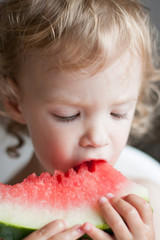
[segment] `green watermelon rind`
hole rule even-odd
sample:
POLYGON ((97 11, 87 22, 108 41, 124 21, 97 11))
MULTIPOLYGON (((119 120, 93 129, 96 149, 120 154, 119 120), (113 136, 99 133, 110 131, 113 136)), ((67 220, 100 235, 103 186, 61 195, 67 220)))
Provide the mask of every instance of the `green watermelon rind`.
POLYGON ((31 229, 18 226, 14 226, 9 224, 7 224, 0 222, 0 238, 2 238, 4 240, 21 240, 28 235, 34 231, 35 231, 35 229, 31 229))
MULTIPOLYGON (((30 234, 37 229, 26 228, 24 227, 7 224, 0 222, 0 238, 2 238, 4 240, 21 240, 25 237, 30 234)), ((112 231, 108 225, 107 224, 103 224, 96 227, 98 228, 105 231, 109 233, 112 233, 112 231)), ((80 238, 78 239, 92 239, 86 234, 80 238)))

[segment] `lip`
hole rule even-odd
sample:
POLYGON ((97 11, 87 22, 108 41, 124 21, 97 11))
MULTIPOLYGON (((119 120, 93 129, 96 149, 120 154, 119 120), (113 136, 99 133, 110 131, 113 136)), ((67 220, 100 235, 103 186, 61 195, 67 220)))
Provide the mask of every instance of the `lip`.
POLYGON ((73 169, 78 172, 79 169, 82 164, 86 164, 88 168, 92 169, 94 164, 93 163, 98 161, 102 161, 109 162, 105 159, 101 158, 92 158, 90 159, 85 159, 79 162, 77 165, 73 166, 73 169))
POLYGON ((84 159, 78 163, 81 164, 85 162, 96 161, 104 161, 108 162, 106 159, 102 158, 86 158, 88 159, 84 159))

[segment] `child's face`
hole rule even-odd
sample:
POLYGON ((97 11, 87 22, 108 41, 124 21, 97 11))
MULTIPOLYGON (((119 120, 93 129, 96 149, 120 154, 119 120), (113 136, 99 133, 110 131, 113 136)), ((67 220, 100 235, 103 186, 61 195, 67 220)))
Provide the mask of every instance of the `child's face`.
POLYGON ((138 96, 140 86, 141 68, 140 61, 126 52, 108 68, 104 71, 99 72, 93 76, 88 74, 83 71, 75 72, 55 72, 52 68, 52 62, 50 58, 45 58, 38 56, 31 56, 23 71, 23 76, 19 79, 21 92, 23 96, 21 104, 22 113, 30 132, 38 159, 48 171, 53 172, 53 169, 60 169, 64 171, 79 164, 84 161, 88 161, 92 159, 104 159, 113 165, 118 157, 127 140, 138 96))

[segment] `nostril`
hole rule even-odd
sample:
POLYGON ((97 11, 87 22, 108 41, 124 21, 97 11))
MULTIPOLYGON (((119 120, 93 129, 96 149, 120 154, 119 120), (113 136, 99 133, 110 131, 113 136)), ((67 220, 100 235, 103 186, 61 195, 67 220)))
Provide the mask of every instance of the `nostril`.
POLYGON ((95 129, 91 128, 81 137, 80 142, 80 146, 87 148, 87 147, 90 148, 98 148, 103 147, 109 145, 109 134, 104 131, 104 128, 102 132, 102 129, 98 129, 101 127, 96 127, 95 129))

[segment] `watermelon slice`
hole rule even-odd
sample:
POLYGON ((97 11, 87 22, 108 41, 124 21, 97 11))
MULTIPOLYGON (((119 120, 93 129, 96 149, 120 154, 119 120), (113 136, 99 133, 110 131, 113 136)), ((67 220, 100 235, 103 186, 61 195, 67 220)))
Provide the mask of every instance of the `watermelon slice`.
POLYGON ((0 184, 0 238, 7 240, 20 240, 33 231, 40 228, 49 222, 55 219, 65 219, 69 226, 69 227, 78 224, 82 224, 87 221, 91 222, 99 228, 107 231, 111 230, 105 222, 98 206, 97 200, 102 196, 111 193, 117 196, 122 196, 130 193, 134 193, 148 200, 148 194, 145 188, 129 180, 106 162, 98 160, 100 161, 94 161, 86 162, 75 168, 70 169, 68 172, 64 173, 59 170, 56 170, 53 176, 48 173, 43 173, 38 177, 34 173, 22 182, 12 186, 8 185, 0 184))

